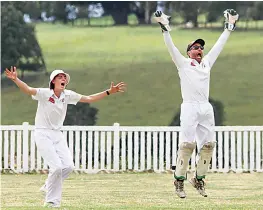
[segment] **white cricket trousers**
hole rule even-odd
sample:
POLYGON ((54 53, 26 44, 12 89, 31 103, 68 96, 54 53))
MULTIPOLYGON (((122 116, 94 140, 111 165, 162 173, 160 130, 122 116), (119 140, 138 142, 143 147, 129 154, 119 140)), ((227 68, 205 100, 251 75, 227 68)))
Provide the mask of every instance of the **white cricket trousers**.
POLYGON ((74 169, 74 165, 72 156, 68 147, 66 139, 64 139, 62 132, 58 130, 44 129, 35 129, 34 136, 35 141, 38 151, 43 158, 46 162, 49 167, 49 173, 48 177, 46 181, 47 192, 45 202, 51 202, 57 205, 60 205, 62 196, 62 184, 63 180, 67 178, 74 169))
POLYGON ((195 102, 183 102, 181 105, 181 113, 180 118, 181 126, 180 139, 180 143, 184 142, 188 142, 191 143, 195 141, 196 141, 198 150, 200 151, 204 144, 208 142, 215 141, 214 136, 214 125, 215 127, 214 113, 212 105, 208 102, 199 103, 195 102))

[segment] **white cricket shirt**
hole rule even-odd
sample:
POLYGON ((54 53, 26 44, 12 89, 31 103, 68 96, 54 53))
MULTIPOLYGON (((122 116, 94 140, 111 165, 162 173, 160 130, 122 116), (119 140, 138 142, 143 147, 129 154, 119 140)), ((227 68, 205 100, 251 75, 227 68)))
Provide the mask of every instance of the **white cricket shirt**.
POLYGON ((37 92, 35 96, 31 95, 33 99, 38 101, 38 105, 35 120, 35 128, 58 130, 63 126, 63 123, 65 119, 67 110, 67 106, 68 104, 72 104, 76 105, 79 100, 81 99, 82 95, 70 90, 64 90, 61 94, 59 98, 55 95, 53 90, 48 88, 37 88, 37 92))
POLYGON ((210 71, 213 65, 223 48, 231 32, 225 29, 219 38, 216 43, 208 53, 208 54, 204 56, 200 64, 196 60, 189 58, 185 58, 174 45, 169 32, 164 32, 163 34, 165 43, 171 56, 173 61, 177 67, 180 79, 181 91, 183 102, 190 102, 199 103, 208 102, 209 97, 210 75, 210 71))

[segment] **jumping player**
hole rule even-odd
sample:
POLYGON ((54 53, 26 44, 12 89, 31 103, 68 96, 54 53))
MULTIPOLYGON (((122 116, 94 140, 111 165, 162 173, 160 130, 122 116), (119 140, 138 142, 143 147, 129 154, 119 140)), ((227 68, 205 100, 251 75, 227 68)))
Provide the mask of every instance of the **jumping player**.
POLYGON ((47 163, 49 167, 49 173, 45 184, 41 189, 46 192, 46 194, 44 206, 56 208, 56 207, 60 207, 62 195, 62 183, 74 169, 74 165, 72 157, 66 141, 63 137, 61 130, 66 114, 68 104, 72 104, 76 105, 78 102, 87 103, 91 103, 100 100, 109 95, 119 92, 124 92, 126 87, 125 83, 121 82, 116 85, 112 82, 110 87, 108 90, 95 94, 87 96, 79 94, 73 91, 65 89, 70 80, 70 76, 62 70, 55 70, 50 74, 49 88, 34 88, 29 86, 18 78, 17 75, 16 67, 11 67, 11 69, 5 69, 6 76, 10 79, 19 87, 22 92, 32 96, 33 99, 38 101, 38 106, 35 118, 35 128, 34 137, 39 153, 47 163))
POLYGON ((170 17, 157 10, 155 19, 160 24, 163 34, 165 43, 171 56, 173 61, 177 67, 180 80, 183 103, 181 105, 181 114, 180 116, 181 128, 178 153, 174 175, 175 180, 174 182, 176 193, 180 198, 185 198, 186 196, 184 189, 184 180, 186 180, 187 170, 190 158, 197 144, 198 154, 196 170, 193 176, 189 181, 197 190, 202 196, 207 197, 204 186, 204 179, 210 163, 215 145, 214 132, 213 128, 215 124, 213 108, 209 101, 210 71, 215 62, 227 41, 231 33, 235 28, 235 24, 238 19, 238 15, 234 9, 228 9, 224 11, 225 21, 224 31, 210 51, 204 56, 203 52, 205 43, 204 39, 198 39, 188 44, 186 51, 188 58, 185 58, 174 45, 169 32, 171 29, 169 26, 170 17))

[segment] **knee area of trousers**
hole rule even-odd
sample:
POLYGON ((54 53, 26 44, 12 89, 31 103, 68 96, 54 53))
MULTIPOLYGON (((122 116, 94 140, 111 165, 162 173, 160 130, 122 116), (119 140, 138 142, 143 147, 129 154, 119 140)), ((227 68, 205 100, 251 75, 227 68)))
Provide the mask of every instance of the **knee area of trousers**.
POLYGON ((208 142, 204 144, 202 148, 202 150, 209 151, 211 151, 215 148, 216 142, 208 142))
POLYGON ((188 142, 184 142, 180 144, 178 152, 178 157, 181 157, 185 159, 186 157, 186 159, 190 157, 196 147, 196 143, 194 142, 190 143, 188 142))
POLYGON ((54 169, 53 168, 53 173, 59 175, 63 174, 62 173, 62 167, 58 167, 54 169))
POLYGON ((70 165, 70 166, 65 167, 66 170, 70 172, 70 173, 74 171, 75 169, 74 165, 70 165))
POLYGON ((179 147, 180 150, 192 150, 193 151, 196 147, 196 142, 182 142, 179 147))

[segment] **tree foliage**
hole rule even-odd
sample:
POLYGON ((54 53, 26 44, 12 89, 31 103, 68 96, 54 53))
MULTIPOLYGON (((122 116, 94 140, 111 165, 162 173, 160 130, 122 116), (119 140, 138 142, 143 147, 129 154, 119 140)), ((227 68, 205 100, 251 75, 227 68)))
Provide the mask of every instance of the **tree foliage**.
POLYGON ((149 24, 151 23, 150 18, 151 20, 151 15, 156 11, 157 3, 158 2, 150 1, 141 1, 134 3, 130 4, 131 12, 132 13, 137 17, 139 25, 140 24, 149 24))
POLYGON ((201 2, 195 1, 197 2, 180 1, 176 1, 171 3, 173 9, 179 13, 184 20, 184 23, 191 22, 194 24, 194 27, 198 27, 198 15, 199 15, 205 12, 208 6, 208 2, 201 2))
POLYGON ((105 11, 106 16, 108 14, 110 14, 111 15, 115 23, 115 25, 127 25, 128 23, 128 15, 130 12, 130 6, 131 2, 125 1, 101 1, 102 5, 105 11))
POLYGON ((67 114, 64 123, 64 125, 81 125, 85 126, 90 125, 95 125, 96 123, 97 118, 96 116, 98 112, 98 109, 90 106, 89 104, 85 103, 79 103, 75 106, 71 105, 68 106, 67 114))
MULTIPOLYGON (((104 11, 104 15, 108 16, 112 16, 115 25, 128 25, 128 16, 133 13, 137 18, 139 24, 151 24, 150 20, 153 13, 157 8, 157 1, 75 1, 47 2, 25 1, 23 2, 15 2, 19 6, 19 10, 30 15, 31 18, 40 19, 41 12, 45 11, 48 16, 55 16, 57 21, 61 21, 64 23, 68 23, 66 7, 67 4, 71 4, 77 6, 79 11, 84 11, 77 14, 77 18, 85 18, 89 20, 89 18, 86 14, 87 9, 90 4, 96 4, 100 3, 102 6, 104 11)), ((263 6, 263 2, 235 1, 168 1, 162 3, 165 7, 163 11, 175 18, 175 14, 183 18, 183 23, 192 22, 194 27, 198 27, 198 19, 202 14, 205 19, 205 23, 215 22, 223 18, 223 11, 229 8, 237 10, 241 18, 246 18, 246 21, 253 20, 262 20, 263 18, 262 12, 263 6)))
POLYGON ((263 20, 263 11, 262 13, 263 9, 263 2, 261 1, 257 1, 259 2, 254 2, 254 4, 252 8, 251 16, 253 20, 263 20))
POLYGON ((150 23, 150 19, 151 15, 156 9, 157 2, 153 2, 147 1, 149 2, 139 1, 135 1, 137 2, 131 1, 99 1, 93 2, 95 1, 86 2, 82 2, 76 1, 78 2, 71 2, 74 4, 87 6, 88 4, 97 3, 101 3, 105 12, 104 15, 111 15, 114 21, 115 25, 127 25, 128 23, 128 17, 130 14, 134 14, 137 18, 139 24, 143 24, 150 23))
POLYGON ((222 1, 216 1, 208 4, 207 11, 206 21, 209 22, 214 22, 218 20, 219 18, 223 17, 223 11, 225 11, 227 9, 233 9, 237 10, 237 3, 239 2, 228 1, 230 2, 222 1))
POLYGON ((56 1, 55 3, 54 1, 54 6, 53 11, 51 15, 55 16, 55 20, 57 21, 61 21, 66 24, 67 23, 68 23, 66 8, 66 6, 67 2, 61 1, 56 1))
POLYGON ((35 71, 39 71, 46 70, 45 62, 39 45, 35 35, 35 26, 25 23, 23 19, 23 12, 18 8, 22 7, 21 2, 3 2, 1 9, 1 27, 2 31, 1 36, 2 43, 1 64, 2 69, 8 68, 11 66, 17 66, 22 72, 22 78, 24 70, 35 71))

